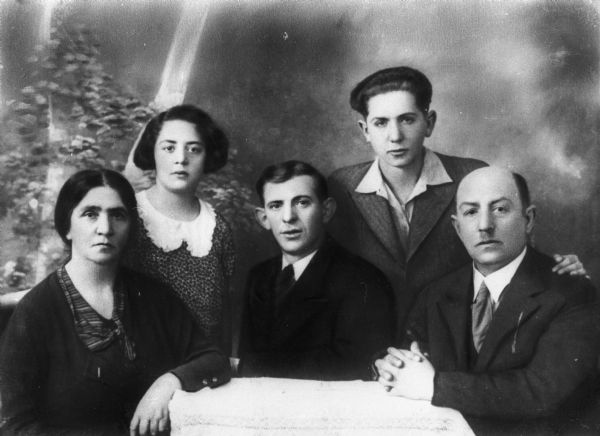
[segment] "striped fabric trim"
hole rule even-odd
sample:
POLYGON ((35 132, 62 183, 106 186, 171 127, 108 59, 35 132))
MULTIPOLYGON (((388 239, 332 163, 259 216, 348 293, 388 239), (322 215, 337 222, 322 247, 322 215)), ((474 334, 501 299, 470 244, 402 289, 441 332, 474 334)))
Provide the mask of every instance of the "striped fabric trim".
POLYGON ((57 271, 58 279, 72 313, 78 336, 90 351, 96 351, 106 348, 116 340, 119 339, 129 360, 134 360, 136 356, 134 344, 128 337, 124 328, 122 320, 125 310, 125 294, 123 282, 118 276, 114 287, 114 308, 111 320, 103 318, 97 311, 92 308, 75 287, 64 266, 61 266, 57 271))

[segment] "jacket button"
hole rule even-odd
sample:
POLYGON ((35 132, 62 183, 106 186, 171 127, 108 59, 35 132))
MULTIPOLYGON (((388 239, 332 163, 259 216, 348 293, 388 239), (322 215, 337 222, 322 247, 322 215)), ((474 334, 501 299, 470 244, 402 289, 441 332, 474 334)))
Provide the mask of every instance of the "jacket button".
POLYGON ((208 386, 208 381, 205 379, 203 379, 202 382, 202 384, 206 386, 207 384, 208 386))
POLYGON ((219 380, 215 377, 213 377, 212 380, 213 383, 215 383, 219 380))

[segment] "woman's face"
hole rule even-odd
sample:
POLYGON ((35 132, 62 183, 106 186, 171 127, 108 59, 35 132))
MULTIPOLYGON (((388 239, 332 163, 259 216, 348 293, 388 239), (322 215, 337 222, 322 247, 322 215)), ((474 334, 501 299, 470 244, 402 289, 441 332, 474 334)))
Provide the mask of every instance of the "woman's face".
POLYGON ((130 225, 130 216, 117 191, 109 187, 103 186, 91 189, 75 208, 71 214, 70 229, 66 236, 71 242, 72 259, 77 260, 83 260, 102 265, 117 262, 128 240, 130 225))
POLYGON ((164 123, 158 136, 154 151, 156 167, 156 184, 171 192, 194 193, 203 174, 206 157, 205 147, 193 124, 189 122, 180 120, 169 120, 164 123))

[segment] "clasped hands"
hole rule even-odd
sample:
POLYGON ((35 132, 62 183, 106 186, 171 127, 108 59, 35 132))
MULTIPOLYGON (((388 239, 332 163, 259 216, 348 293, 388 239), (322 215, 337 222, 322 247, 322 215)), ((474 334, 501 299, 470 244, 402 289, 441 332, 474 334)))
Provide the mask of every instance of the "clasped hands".
POLYGON ((395 348, 391 347, 387 349, 388 354, 383 358, 375 361, 375 365, 379 373, 378 382, 386 388, 391 394, 412 399, 431 401, 433 394, 435 369, 429 360, 427 355, 422 353, 417 342, 412 342, 409 350, 395 348))

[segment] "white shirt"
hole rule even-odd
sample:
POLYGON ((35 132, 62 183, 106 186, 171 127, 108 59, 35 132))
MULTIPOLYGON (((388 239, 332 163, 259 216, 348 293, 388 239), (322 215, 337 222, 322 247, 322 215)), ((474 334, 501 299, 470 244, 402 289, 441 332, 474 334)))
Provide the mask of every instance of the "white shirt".
POLYGON ((386 182, 379 167, 379 159, 376 158, 361 181, 355 189, 356 192, 365 194, 374 193, 385 199, 391 207, 397 227, 403 234, 407 236, 409 232, 409 227, 414 207, 414 199, 420 195, 427 191, 427 186, 439 185, 453 182, 438 156, 428 148, 424 148, 424 158, 423 167, 420 175, 407 201, 403 203, 397 198, 386 182))
MULTIPOLYGON (((294 277, 297 282, 300 277, 318 250, 316 250, 311 253, 297 261, 292 264, 294 271, 294 277)), ((285 258, 286 257, 282 256, 282 270, 290 264, 285 258)))
MULTIPOLYGON (((473 263, 473 283, 474 289, 478 291, 482 282, 485 282, 486 286, 490 293, 494 305, 494 309, 497 309, 499 300, 503 291, 513 278, 526 253, 526 246, 518 256, 505 266, 494 272, 485 276, 479 272, 473 263)), ((477 294, 475 294, 472 301, 475 301, 477 294)))

